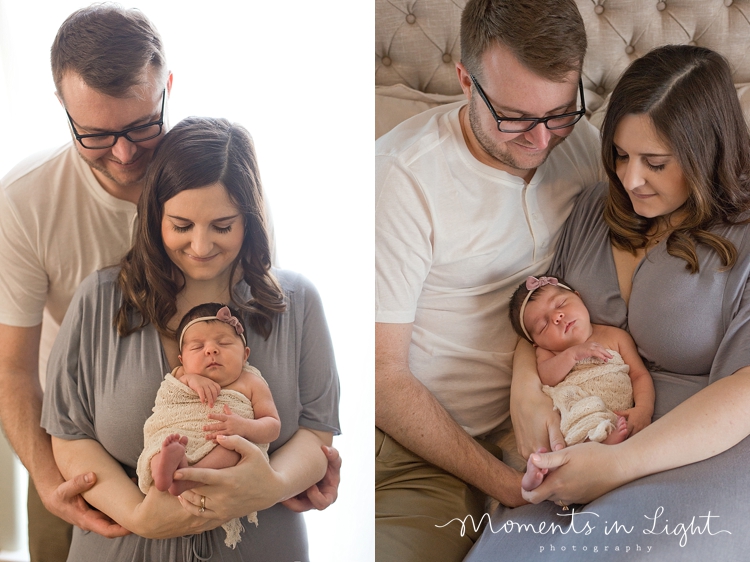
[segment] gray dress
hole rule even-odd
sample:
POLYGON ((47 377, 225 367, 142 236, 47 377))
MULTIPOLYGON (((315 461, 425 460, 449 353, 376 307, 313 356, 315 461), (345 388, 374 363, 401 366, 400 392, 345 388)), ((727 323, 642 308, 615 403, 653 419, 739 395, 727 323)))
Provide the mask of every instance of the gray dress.
MULTIPOLYGON (((705 246, 698 246, 700 273, 690 275, 683 260, 668 255, 665 243, 654 247, 634 272, 629 307, 621 298, 607 227, 602 216, 606 186, 600 185, 581 194, 566 227, 550 271, 579 291, 591 314, 592 322, 617 326, 629 331, 654 379, 656 393, 655 420, 709 384, 750 364, 750 225, 722 226, 714 230, 733 242, 738 251, 737 262, 730 271, 720 272, 721 264, 717 254, 705 246)), ((698 560, 745 561, 750 555, 750 469, 750 437, 731 449, 704 461, 640 479, 608 493, 585 506, 577 506, 574 526, 569 515, 561 515, 561 508, 550 502, 513 509, 500 507, 466 559, 471 562, 503 560, 634 560, 685 561, 698 560), (540 523, 562 525, 554 532, 540 532, 540 523), (615 522, 626 527, 612 527, 615 522)))
MULTIPOLYGON (((150 414, 163 374, 170 371, 157 331, 152 325, 124 338, 118 336, 113 326, 113 318, 121 303, 121 295, 116 284, 117 269, 112 268, 93 273, 83 281, 71 303, 50 356, 41 424, 50 435, 64 439, 95 439, 133 476, 143 445, 143 425, 150 414)), ((332 346, 319 295, 307 279, 293 272, 275 271, 285 295, 288 311, 277 316, 268 341, 249 329, 250 363, 260 370, 270 387, 281 421, 281 434, 270 446, 269 454, 289 440, 300 427, 339 434, 338 409, 339 387, 332 346)), ((68 561, 187 561, 207 558, 213 561, 307 561, 307 539, 303 517, 278 504, 258 514, 258 528, 243 519, 245 530, 235 550, 224 546, 224 532, 221 528, 198 535, 162 540, 149 540, 136 535, 111 540, 75 527, 68 561)), ((248 300, 250 288, 242 281, 235 289, 240 299, 248 300)))

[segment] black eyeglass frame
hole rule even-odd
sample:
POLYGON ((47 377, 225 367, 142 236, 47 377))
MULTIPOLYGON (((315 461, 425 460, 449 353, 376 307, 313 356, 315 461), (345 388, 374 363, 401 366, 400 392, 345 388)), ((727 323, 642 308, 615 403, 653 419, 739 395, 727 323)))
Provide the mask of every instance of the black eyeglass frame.
POLYGON ((505 133, 521 133, 530 131, 539 124, 543 123, 548 130, 558 130, 568 128, 574 126, 584 116, 586 111, 583 85, 582 78, 579 78, 579 90, 581 101, 581 109, 576 111, 539 118, 526 117, 522 118, 499 117, 489 101, 482 88, 474 76, 470 73, 470 77, 475 87, 497 123, 498 131, 505 133), (520 130, 503 130, 502 125, 503 121, 518 122, 531 122, 530 127, 520 130), (549 120, 559 119, 565 117, 575 117, 575 119, 569 123, 561 126, 549 126, 549 120))
POLYGON ((164 113, 166 94, 166 87, 163 92, 160 116, 158 120, 141 125, 125 129, 118 132, 108 132, 93 134, 79 134, 75 127, 73 120, 65 107, 65 110, 75 138, 83 147, 91 150, 104 149, 110 148, 115 145, 120 137, 124 137, 129 141, 133 143, 139 143, 154 139, 162 134, 164 122, 164 113), (159 126, 158 132, 151 136, 136 140, 133 139, 128 135, 134 131, 145 129, 156 125, 159 126), (89 147, 84 144, 85 139, 106 137, 113 136, 113 142, 106 146, 89 147))

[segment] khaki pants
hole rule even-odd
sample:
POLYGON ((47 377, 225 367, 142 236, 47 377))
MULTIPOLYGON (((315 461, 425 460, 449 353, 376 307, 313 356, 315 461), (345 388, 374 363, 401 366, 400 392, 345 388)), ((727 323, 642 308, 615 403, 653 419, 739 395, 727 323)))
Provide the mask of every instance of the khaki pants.
POLYGON ((72 536, 73 526, 65 521, 51 514, 44 506, 31 479, 29 479, 28 492, 28 529, 30 558, 31 562, 65 562, 67 558, 72 536))
MULTIPOLYGON (((462 537, 460 523, 445 524, 455 518, 463 519, 470 514, 478 525, 484 513, 488 512, 486 495, 452 475, 427 462, 401 445, 376 427, 375 446, 376 459, 375 480, 376 511, 375 516, 376 562, 457 562, 463 559, 481 533, 481 528, 476 531, 468 519, 462 537)), ((504 451, 494 444, 478 440, 480 444, 497 458, 502 460, 504 451)), ((511 439, 506 436, 502 446, 511 439)))

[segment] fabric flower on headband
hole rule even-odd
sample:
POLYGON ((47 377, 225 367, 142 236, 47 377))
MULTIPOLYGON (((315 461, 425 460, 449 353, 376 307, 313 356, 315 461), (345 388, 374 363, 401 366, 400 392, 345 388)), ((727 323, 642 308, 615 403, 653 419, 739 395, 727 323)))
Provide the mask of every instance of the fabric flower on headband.
POLYGON ((550 285, 557 286, 558 282, 557 278, 553 277, 547 277, 543 276, 539 278, 529 276, 526 280, 526 290, 532 291, 537 289, 546 285, 550 285))
POLYGON ((238 319, 232 315, 228 307, 225 306, 219 310, 216 315, 216 319, 228 324, 235 328, 237 335, 242 335, 244 331, 243 327, 238 319))

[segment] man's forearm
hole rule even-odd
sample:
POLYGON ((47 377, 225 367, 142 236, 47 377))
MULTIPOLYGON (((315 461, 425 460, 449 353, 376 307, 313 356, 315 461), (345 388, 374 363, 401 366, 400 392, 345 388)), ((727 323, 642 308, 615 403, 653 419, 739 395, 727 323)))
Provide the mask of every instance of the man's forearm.
POLYGON ((490 495, 505 505, 514 506, 524 503, 520 494, 520 474, 498 460, 483 448, 457 424, 424 385, 410 373, 384 373, 376 368, 376 425, 404 446, 427 461, 441 468, 490 495))
POLYGON ((43 499, 46 491, 55 488, 64 481, 54 461, 50 438, 40 425, 42 404, 42 392, 36 371, 10 369, 6 367, 0 374, 0 416, 4 432, 21 461, 29 472, 43 499))

